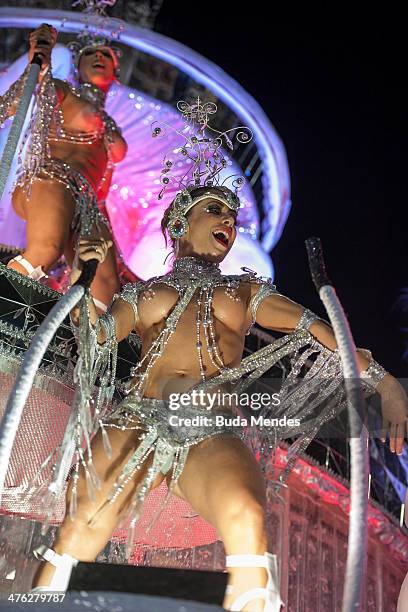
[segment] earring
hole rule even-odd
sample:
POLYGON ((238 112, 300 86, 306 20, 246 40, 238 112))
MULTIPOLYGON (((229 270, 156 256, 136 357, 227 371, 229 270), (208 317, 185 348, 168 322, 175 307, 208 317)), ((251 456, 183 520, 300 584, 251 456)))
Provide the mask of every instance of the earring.
POLYGON ((177 239, 183 236, 186 232, 188 228, 188 222, 185 216, 174 217, 168 224, 167 229, 170 235, 173 239, 177 239))

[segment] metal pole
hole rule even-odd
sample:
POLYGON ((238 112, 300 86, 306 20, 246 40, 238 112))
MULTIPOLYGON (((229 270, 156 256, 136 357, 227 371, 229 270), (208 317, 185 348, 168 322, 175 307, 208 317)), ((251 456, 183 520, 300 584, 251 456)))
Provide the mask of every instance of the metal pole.
POLYGON ((358 367, 356 349, 347 319, 339 299, 326 273, 320 239, 311 237, 306 242, 311 272, 315 285, 324 304, 334 331, 342 363, 348 402, 348 410, 350 430, 350 446, 351 462, 350 495, 351 502, 349 524, 348 547, 346 570, 344 585, 342 612, 353 612, 361 608, 366 569, 368 488, 368 464, 367 431, 365 424, 366 407, 358 367))
POLYGON ((35 54, 31 63, 31 66, 27 76, 23 91, 14 116, 0 164, 0 199, 2 198, 7 181, 11 166, 20 138, 31 99, 33 93, 37 84, 42 62, 41 57, 37 54, 35 54))
POLYGON ((15 383, 9 397, 3 418, 0 424, 0 503, 12 449, 24 407, 43 356, 53 336, 62 322, 83 296, 86 288, 90 285, 95 274, 97 266, 97 260, 91 260, 84 264, 82 273, 77 282, 70 289, 53 307, 38 329, 30 345, 25 354, 16 378, 15 383))

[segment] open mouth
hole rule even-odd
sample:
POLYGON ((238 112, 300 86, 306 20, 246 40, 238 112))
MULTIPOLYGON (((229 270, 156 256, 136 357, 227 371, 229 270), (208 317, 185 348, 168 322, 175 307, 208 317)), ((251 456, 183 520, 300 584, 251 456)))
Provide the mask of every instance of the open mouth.
POLYGON ((226 229, 217 229, 212 232, 213 237, 224 247, 228 247, 230 234, 228 230, 226 229))
POLYGON ((93 64, 93 68, 103 68, 105 67, 104 64, 103 64, 99 62, 96 62, 93 64))

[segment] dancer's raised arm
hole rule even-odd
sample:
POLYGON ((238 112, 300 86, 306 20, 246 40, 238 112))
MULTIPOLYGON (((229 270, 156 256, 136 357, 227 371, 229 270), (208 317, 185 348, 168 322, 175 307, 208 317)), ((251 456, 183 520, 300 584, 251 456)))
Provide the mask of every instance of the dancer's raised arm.
MULTIPOLYGON (((84 262, 95 259, 101 264, 105 259, 109 249, 114 243, 110 240, 105 240, 102 238, 96 238, 86 239, 84 238, 79 240, 76 250, 76 254, 71 275, 71 282, 74 284, 81 274, 84 262)), ((116 337, 118 342, 127 337, 136 326, 135 316, 135 312, 133 308, 127 301, 123 300, 118 297, 111 306, 110 311, 115 320, 116 337)), ((98 314, 93 299, 89 300, 89 312, 91 324, 95 326, 98 319, 98 314)), ((75 307, 71 312, 71 318, 74 324, 78 324, 79 318, 79 307, 75 307)), ((104 328, 100 326, 98 337, 98 343, 102 344, 106 341, 104 328)))
MULTIPOLYGON (((43 62, 41 71, 39 77, 39 83, 43 79, 51 60, 51 53, 57 38, 57 31, 53 27, 43 24, 31 33, 29 39, 30 46, 29 53, 29 57, 30 63, 33 58, 35 53, 39 54, 43 62)), ((0 96, 0 125, 10 117, 12 117, 15 113, 22 94, 26 77, 29 69, 29 64, 23 73, 8 89, 4 94, 0 96)))
POLYGON ((57 39, 57 30, 52 26, 44 23, 29 34, 29 43, 30 47, 29 52, 29 61, 31 62, 35 54, 37 54, 41 57, 42 63, 42 69, 39 78, 40 82, 46 68, 51 64, 51 53, 57 39))

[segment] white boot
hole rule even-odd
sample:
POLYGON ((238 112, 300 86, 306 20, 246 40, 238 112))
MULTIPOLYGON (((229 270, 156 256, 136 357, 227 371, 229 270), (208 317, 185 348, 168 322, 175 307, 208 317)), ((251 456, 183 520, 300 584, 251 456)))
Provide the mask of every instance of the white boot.
MULTIPOLYGON (((277 556, 267 552, 263 555, 249 554, 235 554, 226 556, 226 567, 263 567, 267 569, 268 579, 266 587, 256 587, 249 590, 237 597, 230 608, 230 612, 239 612, 252 600, 258 598, 265 598, 265 603, 264 612, 280 612, 283 603, 279 594, 277 556)), ((231 584, 227 589, 227 594, 232 592, 231 584)))
POLYGON ((34 268, 30 262, 21 255, 19 255, 14 258, 7 263, 18 262, 28 273, 28 277, 37 281, 46 276, 40 265, 34 268))
POLYGON ((65 553, 61 555, 44 545, 41 545, 32 552, 37 559, 47 561, 53 565, 56 569, 53 575, 51 582, 48 586, 38 586, 31 589, 31 592, 43 592, 58 591, 56 592, 66 591, 68 586, 73 566, 77 566, 78 560, 71 556, 65 553))

